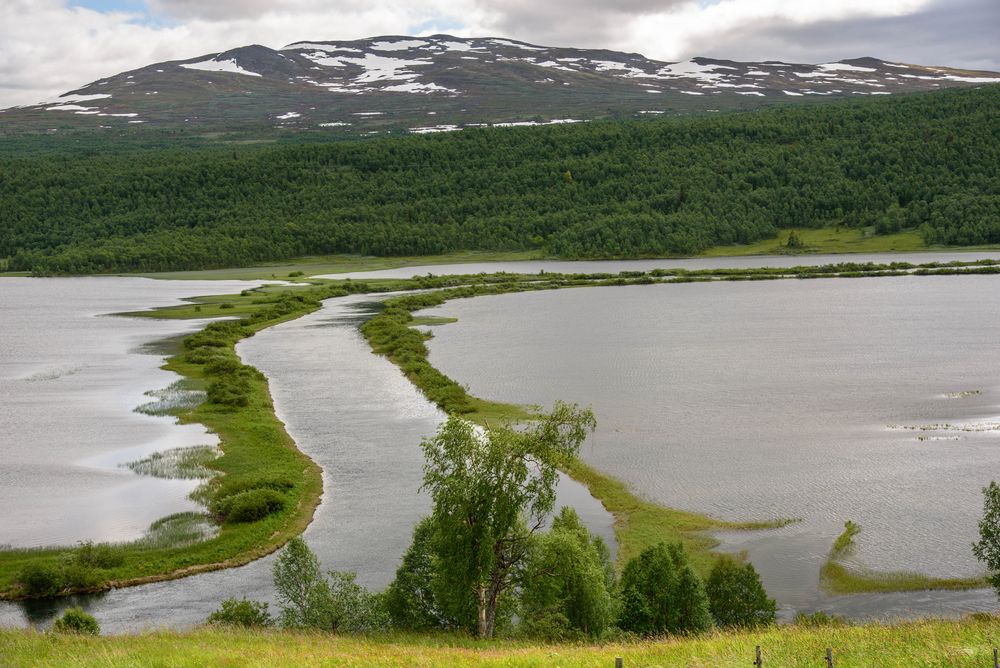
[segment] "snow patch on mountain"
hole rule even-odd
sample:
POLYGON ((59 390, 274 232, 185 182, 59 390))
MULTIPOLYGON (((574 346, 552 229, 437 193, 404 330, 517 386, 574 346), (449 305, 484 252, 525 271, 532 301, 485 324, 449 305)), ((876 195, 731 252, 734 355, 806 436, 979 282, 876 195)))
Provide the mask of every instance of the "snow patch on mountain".
POLYGON ((708 83, 713 83, 723 79, 726 75, 717 71, 720 70, 737 70, 734 67, 710 64, 703 65, 691 60, 671 64, 658 70, 657 74, 661 77, 668 78, 689 78, 708 83))
POLYGON ((458 93, 458 91, 433 83, 410 82, 384 87, 380 90, 394 92, 419 93, 432 93, 437 92, 458 93))
POLYGON ((393 41, 382 41, 371 44, 370 48, 379 51, 401 51, 428 46, 429 42, 422 40, 401 40, 393 41))
POLYGON ((188 69, 215 72, 225 72, 258 77, 262 76, 261 74, 244 69, 234 59, 222 60, 210 59, 193 63, 181 63, 180 67, 188 69))

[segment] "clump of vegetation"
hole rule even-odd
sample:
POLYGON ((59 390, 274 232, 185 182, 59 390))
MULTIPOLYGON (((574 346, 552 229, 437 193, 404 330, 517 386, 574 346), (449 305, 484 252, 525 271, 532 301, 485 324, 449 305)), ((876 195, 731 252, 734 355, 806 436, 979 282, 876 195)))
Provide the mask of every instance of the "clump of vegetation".
POLYGON ((768 597, 756 569, 748 562, 741 564, 732 558, 724 555, 719 557, 707 580, 706 589, 710 603, 710 609, 716 625, 721 627, 754 628, 775 624, 777 607, 775 600, 768 597))
POLYGON ((980 539, 973 546, 973 552, 977 559, 985 565, 989 573, 989 581, 1000 596, 1000 486, 995 481, 991 481, 983 490, 983 516, 979 523, 979 531, 980 539))
POLYGON ((521 588, 520 614, 525 635, 556 640, 600 638, 607 634, 617 619, 616 577, 609 550, 601 539, 590 534, 572 508, 564 507, 554 519, 550 531, 536 537, 526 560, 521 588))
POLYGON ((662 543, 648 548, 626 565, 622 573, 621 584, 622 610, 618 625, 624 630, 645 636, 706 631, 713 624, 709 600, 702 580, 692 568, 682 545, 678 543, 667 545, 662 543))
POLYGON ((66 610, 62 616, 57 619, 53 624, 52 630, 57 633, 68 633, 82 635, 99 635, 100 629, 98 622, 93 616, 86 612, 80 607, 73 607, 66 610))
POLYGON ((268 610, 268 604, 250 600, 230 598, 223 601, 218 611, 212 612, 206 621, 210 624, 250 628, 263 628, 272 626, 274 621, 268 610))
POLYGON ((23 593, 27 596, 33 598, 46 598, 55 596, 61 592, 65 584, 65 578, 61 569, 51 564, 42 562, 33 562, 24 567, 18 577, 23 593))
POLYGON ((802 249, 805 245, 800 237, 795 230, 790 231, 785 244, 785 248, 792 250, 802 249))
POLYGON ((221 498, 212 505, 213 512, 223 517, 225 522, 253 522, 264 518, 283 509, 285 505, 285 497, 280 493, 271 489, 253 489, 221 498))
POLYGON ((155 549, 160 548, 173 549, 192 545, 213 537, 217 532, 218 527, 211 523, 205 514, 192 512, 185 512, 171 515, 157 520, 152 523, 144 536, 133 544, 144 549, 155 549))
POLYGON ((817 628, 833 626, 842 626, 846 625, 846 621, 840 616, 830 614, 824 611, 815 611, 811 613, 799 612, 795 615, 794 621, 795 625, 810 628, 817 628))
POLYGON ((208 479, 219 473, 208 466, 220 455, 219 449, 213 446, 189 446, 191 447, 176 448, 152 454, 142 459, 127 463, 125 466, 137 474, 169 479, 208 479))
POLYGON ((317 558, 299 536, 289 541, 274 564, 273 577, 281 607, 281 624, 290 628, 310 628, 331 631, 360 633, 384 630, 390 625, 383 596, 373 594, 355 582, 355 575, 351 573, 329 572, 329 578, 323 576, 317 558))
POLYGON ((145 395, 155 398, 155 400, 141 405, 135 408, 135 412, 150 415, 172 415, 180 411, 192 409, 203 401, 206 394, 200 390, 187 388, 184 380, 173 382, 170 386, 161 390, 146 391, 145 395))

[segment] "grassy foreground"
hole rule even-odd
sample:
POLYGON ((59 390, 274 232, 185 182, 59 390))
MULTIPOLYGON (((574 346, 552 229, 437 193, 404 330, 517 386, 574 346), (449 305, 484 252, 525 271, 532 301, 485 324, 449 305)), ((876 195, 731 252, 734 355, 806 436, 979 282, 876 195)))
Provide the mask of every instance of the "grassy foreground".
POLYGON ((542 644, 513 641, 477 641, 453 635, 396 635, 366 638, 302 632, 201 629, 186 633, 159 632, 141 635, 94 638, 46 634, 30 631, 0 630, 0 666, 168 666, 177 668, 209 666, 326 666, 458 668, 465 667, 575 667, 612 668, 616 657, 622 657, 625 668, 644 666, 706 668, 752 665, 756 645, 762 646, 763 665, 787 668, 825 666, 825 648, 832 648, 836 666, 854 667, 991 667, 992 651, 1000 634, 1000 619, 984 615, 953 621, 924 621, 891 625, 839 626, 811 628, 795 626, 736 633, 716 632, 699 637, 598 645, 542 644))

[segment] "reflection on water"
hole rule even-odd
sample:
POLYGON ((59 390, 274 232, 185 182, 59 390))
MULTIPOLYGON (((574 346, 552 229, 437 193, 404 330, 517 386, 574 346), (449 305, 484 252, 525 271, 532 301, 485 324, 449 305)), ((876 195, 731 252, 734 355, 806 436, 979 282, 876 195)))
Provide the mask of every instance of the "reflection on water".
POLYGON ((870 568, 918 571, 937 576, 968 576, 981 572, 969 548, 975 537, 983 484, 1000 476, 999 435, 989 428, 1000 411, 1000 338, 1000 285, 994 277, 952 277, 798 281, 601 288, 518 294, 454 301, 425 313, 459 318, 456 324, 435 328, 430 360, 445 373, 469 385, 473 394, 502 401, 546 403, 558 397, 593 405, 599 424, 595 445, 583 453, 588 462, 632 484, 641 493, 664 504, 732 519, 800 517, 804 521, 768 535, 729 536, 731 549, 746 549, 781 602, 806 608, 826 604, 818 592, 818 569, 846 518, 861 524, 858 558, 870 568), (946 433, 959 440, 929 440, 925 430, 889 429, 890 425, 945 425, 961 426, 946 433))

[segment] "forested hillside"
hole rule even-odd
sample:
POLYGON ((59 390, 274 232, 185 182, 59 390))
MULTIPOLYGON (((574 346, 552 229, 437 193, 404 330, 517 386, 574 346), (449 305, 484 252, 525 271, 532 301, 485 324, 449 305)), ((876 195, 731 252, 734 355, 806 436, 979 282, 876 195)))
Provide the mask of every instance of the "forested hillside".
POLYGON ((563 257, 616 257, 696 253, 712 245, 750 242, 774 236, 779 228, 836 225, 873 228, 880 233, 916 227, 929 243, 966 245, 1000 241, 1000 85, 972 89, 704 117, 525 128, 489 128, 437 135, 294 145, 245 145, 127 150, 113 142, 73 155, 31 150, 29 141, 20 152, 0 152, 0 258, 9 258, 8 268, 42 273, 185 269, 238 265, 315 254, 421 255, 466 249, 505 250, 539 248, 563 257))

